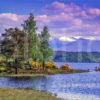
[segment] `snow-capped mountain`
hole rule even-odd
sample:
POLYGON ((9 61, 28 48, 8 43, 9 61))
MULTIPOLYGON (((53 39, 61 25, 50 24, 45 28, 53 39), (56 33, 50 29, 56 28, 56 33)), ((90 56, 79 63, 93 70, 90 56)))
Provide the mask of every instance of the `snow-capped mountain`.
POLYGON ((76 39, 78 38, 73 38, 73 40, 71 41, 68 40, 68 42, 66 38, 66 42, 64 39, 64 41, 60 39, 56 38, 53 39, 50 40, 50 45, 54 50, 55 51, 65 51, 74 52, 78 52, 82 51, 91 52, 95 51, 100 52, 100 40, 98 39, 94 39, 84 38, 80 38, 76 39))

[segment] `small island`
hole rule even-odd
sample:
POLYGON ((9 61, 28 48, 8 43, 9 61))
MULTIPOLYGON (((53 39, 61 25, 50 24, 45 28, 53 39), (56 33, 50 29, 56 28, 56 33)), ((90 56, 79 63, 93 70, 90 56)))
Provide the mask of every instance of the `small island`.
POLYGON ((63 65, 59 68, 56 66, 52 59, 54 53, 52 49, 50 48, 49 43, 50 35, 47 26, 44 26, 42 31, 39 34, 37 31, 36 21, 32 13, 30 13, 29 17, 24 22, 22 25, 22 30, 18 28, 13 28, 5 29, 5 33, 2 34, 2 39, 0 42, 1 53, 0 56, 0 76, 15 76, 13 75, 18 76, 30 76, 38 74, 45 75, 67 73, 88 72, 86 71, 88 70, 79 70, 73 69, 67 64, 63 65))
MULTIPOLYGON (((44 26, 42 31, 39 34, 37 31, 36 21, 32 13, 31 13, 28 18, 29 19, 26 19, 22 25, 22 30, 16 27, 17 28, 13 28, 5 29, 5 33, 2 34, 2 38, 0 42, 0 77, 31 77, 47 75, 58 74, 64 74, 75 73, 88 72, 88 70, 82 70, 74 69, 69 65, 68 64, 62 65, 59 69, 53 61, 52 58, 54 54, 53 50, 50 48, 49 43, 50 35, 47 26, 44 26)), ((2 99, 5 99, 8 96, 5 94, 9 93, 9 99, 6 100, 13 100, 14 97, 19 98, 21 98, 17 100, 22 100, 24 97, 23 92, 28 98, 29 96, 30 100, 33 100, 34 98, 38 100, 42 100, 42 99, 39 98, 41 97, 45 98, 43 100, 47 100, 48 97, 50 100, 56 100, 56 98, 44 93, 36 91, 25 89, 0 89, 0 98, 2 95, 2 99), (32 98, 32 99, 30 98, 31 96, 32 98), (3 97, 4 94, 4 98, 3 97)))

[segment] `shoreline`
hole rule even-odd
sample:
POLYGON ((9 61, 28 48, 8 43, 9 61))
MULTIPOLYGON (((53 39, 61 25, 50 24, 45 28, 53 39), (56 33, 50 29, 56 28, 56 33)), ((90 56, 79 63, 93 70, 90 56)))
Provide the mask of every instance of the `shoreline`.
POLYGON ((6 74, 0 73, 0 77, 41 77, 51 75, 63 74, 67 74, 65 75, 69 74, 73 74, 82 73, 87 73, 91 71, 83 70, 74 70, 71 72, 61 72, 47 73, 41 73, 43 74, 38 73, 34 73, 32 74, 28 73, 24 73, 23 75, 23 73, 15 74, 6 74))

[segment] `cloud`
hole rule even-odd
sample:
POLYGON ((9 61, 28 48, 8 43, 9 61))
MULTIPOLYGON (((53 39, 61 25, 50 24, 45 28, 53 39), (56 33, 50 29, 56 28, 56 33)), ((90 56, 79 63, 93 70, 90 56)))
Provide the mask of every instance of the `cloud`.
POLYGON ((100 16, 100 9, 98 8, 91 8, 87 10, 89 14, 96 16, 100 16))
POLYGON ((56 1, 52 3, 52 8, 53 6, 56 10, 56 8, 60 9, 64 9, 65 8, 65 4, 63 3, 61 3, 57 1, 56 1))
POLYGON ((70 4, 65 4, 61 2, 55 1, 57 2, 53 2, 51 5, 47 5, 44 10, 45 12, 50 13, 48 12, 58 13, 62 11, 66 13, 70 13, 79 12, 81 10, 80 7, 79 7, 76 5, 72 3, 70 4))
MULTIPOLYGON (((46 15, 44 15, 36 16, 36 20, 41 23, 44 24, 49 24, 49 26, 55 26, 53 25, 57 26, 62 25, 62 26, 65 25, 63 26, 67 25, 66 26, 69 24, 70 25, 80 26, 82 24, 82 20, 78 18, 74 18, 74 17, 65 13, 58 13, 60 14, 50 16, 46 15), (58 23, 58 24, 57 25, 57 23, 58 23)), ((60 26, 60 27, 61 27, 61 26, 60 26)))
POLYGON ((36 20, 39 21, 40 21, 45 24, 45 23, 49 23, 50 21, 49 16, 45 15, 38 15, 40 16, 36 16, 36 20))
POLYGON ((10 13, 2 13, 1 15, 0 13, 0 18, 4 18, 4 17, 14 21, 18 21, 19 17, 18 15, 10 13))
POLYGON ((27 18, 26 15, 19 15, 11 13, 4 13, 0 14, 0 33, 3 33, 6 28, 14 27, 18 27, 21 28, 21 25, 26 18, 27 18))
MULTIPOLYGON (((45 6, 41 15, 39 14, 35 16, 35 18, 37 22, 38 30, 36 31, 41 32, 42 29, 44 25, 47 25, 49 29, 49 31, 51 35, 51 40, 55 38, 56 38, 61 41, 66 42, 71 42, 81 38, 84 39, 92 40, 96 40, 96 39, 100 40, 100 8, 94 8, 83 6, 79 6, 73 3, 67 4, 65 4, 65 3, 57 1, 45 6)), ((3 33, 5 29, 5 28, 16 27, 22 28, 21 25, 23 22, 23 21, 27 19, 28 15, 20 15, 12 13, 1 13, 0 16, 0 33, 3 33)))
POLYGON ((77 36, 77 35, 82 36, 95 36, 95 35, 99 36, 100 34, 100 27, 99 29, 100 23, 100 19, 97 18, 100 17, 100 9, 98 8, 90 8, 83 5, 84 6, 79 6, 73 3, 68 4, 64 4, 66 3, 56 1, 56 2, 51 3, 53 4, 46 5, 46 7, 44 7, 44 11, 47 16, 48 14, 47 18, 49 21, 49 26, 52 26, 52 33, 55 32, 53 33, 57 33, 61 35, 62 35, 62 34, 66 36, 72 35, 77 36))
POLYGON ((93 21, 95 20, 87 21, 86 21, 80 18, 76 18, 72 16, 65 13, 59 13, 59 14, 48 16, 50 15, 45 15, 37 16, 36 18, 40 26, 47 25, 49 28, 52 34, 50 35, 54 36, 58 36, 58 37, 63 35, 68 36, 70 35, 71 36, 75 35, 74 36, 80 35, 79 36, 81 35, 84 36, 89 36, 98 35, 99 37, 100 33, 100 27, 99 29, 100 24, 99 21, 93 21))
POLYGON ((63 12, 71 15, 75 17, 81 17, 87 19, 96 18, 94 17, 100 16, 100 9, 98 8, 89 8, 82 6, 81 7, 73 3, 68 4, 64 4, 66 3, 55 1, 57 2, 53 2, 50 6, 50 4, 45 6, 47 7, 44 8, 44 12, 48 14, 49 13, 54 13, 55 14, 63 12))
MULTIPOLYGON (((51 35, 55 37, 59 37, 63 35, 64 36, 95 36, 95 35, 100 36, 100 27, 99 29, 100 23, 100 19, 95 19, 100 16, 100 9, 98 8, 87 8, 83 6, 81 6, 81 7, 73 3, 68 4, 64 4, 66 3, 55 1, 57 2, 50 3, 52 4, 47 5, 44 7, 44 11, 45 13, 40 14, 42 15, 36 15, 35 17, 37 21, 38 31, 40 32, 44 25, 47 25, 49 28, 51 35)), ((21 27, 21 25, 23 22, 27 17, 27 15, 21 15, 10 13, 3 13, 1 14, 0 15, 0 28, 1 33, 5 28, 14 27, 21 27)))

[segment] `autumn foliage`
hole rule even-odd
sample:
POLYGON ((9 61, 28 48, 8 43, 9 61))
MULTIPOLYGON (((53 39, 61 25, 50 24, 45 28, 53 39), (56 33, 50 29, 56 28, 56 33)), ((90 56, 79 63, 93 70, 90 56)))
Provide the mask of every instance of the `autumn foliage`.
POLYGON ((63 65, 60 69, 68 71, 72 70, 71 69, 71 68, 68 64, 64 64, 66 65, 63 65))
POLYGON ((56 66, 54 62, 52 61, 48 61, 46 65, 48 69, 49 67, 51 69, 52 68, 56 68, 56 66))

